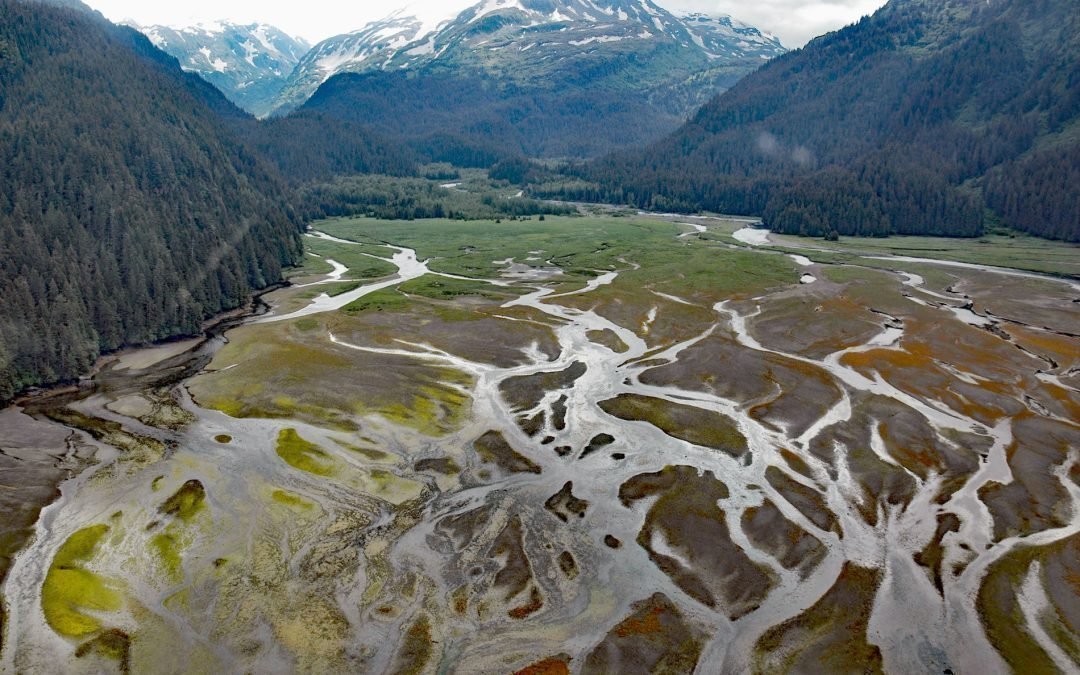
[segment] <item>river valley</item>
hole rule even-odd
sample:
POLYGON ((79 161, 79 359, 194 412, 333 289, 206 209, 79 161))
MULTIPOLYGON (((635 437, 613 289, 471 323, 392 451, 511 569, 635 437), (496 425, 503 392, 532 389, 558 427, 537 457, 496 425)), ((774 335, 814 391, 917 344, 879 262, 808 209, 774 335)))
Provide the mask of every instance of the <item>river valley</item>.
POLYGON ((1080 646, 1080 285, 1069 279, 927 258, 796 249, 736 220, 638 214, 500 224, 356 219, 315 224, 308 263, 290 286, 265 295, 266 312, 226 325, 207 341, 124 355, 105 366, 85 393, 3 411, 3 456, 38 462, 41 488, 25 501, 49 505, 23 517, 25 540, 5 578, 2 673, 72 672, 673 673, 815 672, 1077 672, 1080 646))

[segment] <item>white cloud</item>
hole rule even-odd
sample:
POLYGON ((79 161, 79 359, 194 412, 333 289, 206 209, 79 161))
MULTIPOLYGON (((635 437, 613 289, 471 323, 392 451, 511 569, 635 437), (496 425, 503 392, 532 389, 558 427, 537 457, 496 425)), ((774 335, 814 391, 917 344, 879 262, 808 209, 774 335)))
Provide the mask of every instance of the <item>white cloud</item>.
MULTIPOLYGON (((384 17, 396 7, 408 5, 410 12, 423 16, 442 15, 473 5, 477 0, 428 0, 373 2, 369 0, 356 0, 344 3, 339 0, 305 0, 290 2, 270 2, 251 0, 87 0, 90 5, 114 21, 131 20, 144 24, 188 25, 222 19, 247 23, 258 22, 268 23, 313 42, 338 34, 358 29, 370 21, 384 17)), ((787 47, 798 47, 816 35, 839 28, 880 7, 886 0, 759 0, 749 3, 744 0, 655 0, 666 8, 730 14, 736 18, 778 36, 787 47)))
POLYGON ((872 13, 885 4, 885 0, 756 0, 752 3, 739 0, 660 0, 659 4, 671 9, 681 9, 714 13, 728 14, 744 22, 775 35, 789 48, 800 47, 814 37, 837 29, 854 22, 863 16, 872 13))

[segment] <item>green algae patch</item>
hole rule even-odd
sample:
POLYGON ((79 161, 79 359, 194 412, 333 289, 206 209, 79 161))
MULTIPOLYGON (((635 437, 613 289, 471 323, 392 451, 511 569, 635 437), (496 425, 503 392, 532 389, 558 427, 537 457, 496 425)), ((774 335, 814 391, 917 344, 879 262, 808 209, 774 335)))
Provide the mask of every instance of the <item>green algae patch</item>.
POLYGON ((151 539, 149 545, 169 581, 178 582, 182 580, 182 551, 184 544, 175 532, 167 531, 156 535, 151 539))
POLYGON ((175 517, 185 522, 189 522, 205 508, 206 493, 203 484, 197 480, 189 480, 175 493, 158 508, 161 513, 175 517))
POLYGON ((298 511, 309 511, 314 509, 315 505, 311 502, 293 493, 282 490, 275 490, 271 495, 271 499, 276 503, 298 511))
POLYGON ((419 482, 399 477, 391 472, 379 469, 374 469, 368 472, 368 478, 361 481, 362 487, 371 495, 387 501, 395 505, 400 505, 418 498, 424 492, 424 485, 419 482))
MULTIPOLYGON (((395 403, 385 406, 378 411, 381 416, 391 423, 410 428, 430 437, 442 437, 460 429, 463 425, 470 409, 470 397, 463 392, 443 386, 420 386, 418 394, 412 396, 411 405, 395 403)), ((444 371, 448 382, 461 381, 462 377, 455 378, 456 371, 444 371)))
POLYGON ((329 477, 336 475, 339 471, 336 460, 319 446, 302 438, 295 429, 290 428, 282 430, 279 434, 277 442, 277 453, 286 463, 295 468, 318 476, 329 477))
POLYGON ((85 612, 102 612, 115 611, 121 609, 121 595, 108 585, 105 580, 85 567, 93 558, 101 541, 110 530, 109 526, 103 524, 82 529, 70 536, 59 549, 47 573, 42 590, 42 608, 47 622, 58 634, 69 637, 82 637, 102 629, 100 621, 85 612))
POLYGON ((231 443, 233 439, 230 435, 224 434, 219 435, 215 436, 215 441, 221 444, 227 444, 231 443))

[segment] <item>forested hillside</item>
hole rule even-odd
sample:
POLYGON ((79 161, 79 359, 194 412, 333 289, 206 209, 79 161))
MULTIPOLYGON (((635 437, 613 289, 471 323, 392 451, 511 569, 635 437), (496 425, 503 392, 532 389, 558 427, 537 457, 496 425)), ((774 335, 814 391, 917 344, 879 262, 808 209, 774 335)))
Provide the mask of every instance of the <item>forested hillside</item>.
POLYGON ((785 50, 775 38, 727 17, 677 16, 648 0, 546 0, 542 2, 480 2, 435 27, 413 17, 396 14, 356 32, 327 39, 303 58, 283 91, 281 112, 291 111, 310 97, 301 109, 368 126, 377 134, 410 145, 423 159, 486 167, 498 159, 522 154, 535 157, 596 157, 618 148, 638 147, 673 131, 704 102, 785 50))
POLYGON ((71 379, 86 372, 101 351, 196 331, 207 316, 239 306, 250 293, 280 279, 283 267, 298 260, 300 223, 288 201, 288 191, 275 170, 232 138, 224 120, 208 103, 228 112, 229 104, 130 29, 119 28, 76 9, 0 0, 0 315, 0 400, 27 385, 71 379))
POLYGON ((894 233, 972 236, 983 232, 988 208, 1007 225, 1043 237, 1080 240, 1080 197, 1076 188, 1080 167, 1080 18, 1074 0, 893 0, 872 17, 811 42, 806 48, 780 57, 705 106, 686 126, 647 150, 610 157, 579 172, 602 186, 569 196, 631 203, 644 208, 717 211, 761 215, 769 227, 788 233, 874 235, 894 233))

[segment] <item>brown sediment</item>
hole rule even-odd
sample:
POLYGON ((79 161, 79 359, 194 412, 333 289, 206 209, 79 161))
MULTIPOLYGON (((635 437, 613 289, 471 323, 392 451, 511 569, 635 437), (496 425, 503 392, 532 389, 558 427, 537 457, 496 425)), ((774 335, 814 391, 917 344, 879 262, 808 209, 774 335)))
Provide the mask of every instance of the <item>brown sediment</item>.
POLYGON ((406 631, 401 644, 397 652, 394 664, 390 671, 394 675, 418 675, 424 672, 426 667, 433 657, 435 652, 430 619, 426 614, 421 614, 406 631))
POLYGON ((606 347, 616 353, 624 353, 630 349, 615 332, 609 329, 588 331, 586 335, 590 341, 606 347))
POLYGON ((533 578, 531 566, 523 546, 524 529, 520 516, 514 515, 496 538, 488 552, 490 558, 497 559, 505 555, 505 562, 494 577, 494 586, 503 592, 504 599, 508 601, 526 590, 533 578))
MULTIPOLYGON (((93 449, 81 443, 78 436, 61 427, 36 420, 16 408, 0 411, 0 513, 5 514, 0 520, 0 585, 5 580, 15 554, 33 536, 34 528, 41 510, 60 496, 58 486, 88 461, 93 449)), ((0 636, 3 635, 4 624, 3 603, 0 603, 0 636)))
POLYGON ((414 468, 417 472, 430 471, 446 475, 452 475, 460 473, 460 468, 452 458, 429 458, 420 460, 414 463, 414 468))
POLYGON ((752 335, 765 346, 783 352, 793 353, 816 359, 821 359, 840 350, 865 344, 881 331, 881 319, 865 306, 852 299, 847 293, 826 295, 823 288, 809 290, 797 296, 772 300, 762 307, 762 312, 748 327, 752 335))
POLYGON ((979 490, 979 497, 986 505, 993 517, 995 539, 1001 539, 1011 536, 1026 535, 1066 525, 1071 517, 1071 497, 1054 473, 1054 469, 1067 461, 1070 450, 1080 447, 1080 433, 1075 426, 1025 413, 1013 422, 1013 442, 1005 451, 1014 479, 1008 486, 992 482, 979 490))
POLYGON ((678 608, 663 593, 657 593, 647 599, 634 603, 630 615, 614 627, 586 658, 581 672, 586 675, 606 675, 612 673, 631 675, 658 673, 676 674, 693 672, 700 658, 705 636, 700 630, 688 622, 678 608))
POLYGON ((521 412, 533 409, 538 406, 545 395, 550 392, 566 389, 572 386, 574 382, 585 374, 587 367, 583 362, 576 362, 562 370, 508 378, 501 383, 499 389, 503 397, 515 412, 521 412))
POLYGON ((125 675, 131 672, 130 652, 131 648, 131 640, 128 634, 118 629, 109 629, 90 640, 79 645, 75 652, 76 658, 82 659, 92 655, 104 658, 115 662, 120 673, 125 675))
POLYGON ((612 535, 608 534, 604 536, 604 544, 608 547, 614 549, 618 549, 622 547, 622 542, 617 538, 612 535))
POLYGON ((815 672, 860 675, 871 673, 883 673, 882 656, 879 648, 867 642, 867 631, 877 589, 881 580, 881 572, 860 567, 849 562, 844 567, 832 588, 814 605, 798 616, 768 630, 755 646, 755 672, 815 672))
POLYGON ((563 551, 558 557, 558 564, 560 569, 567 578, 571 580, 576 579, 579 573, 577 563, 573 555, 568 551, 563 551))
POLYGON ((799 436, 825 414, 830 407, 841 399, 842 393, 832 376, 823 369, 783 356, 746 349, 730 338, 714 334, 681 352, 677 361, 662 364, 643 373, 640 378, 643 383, 658 386, 676 386, 709 393, 749 406, 752 417, 775 427, 783 427, 790 436, 799 436))
POLYGON ((542 410, 531 416, 519 415, 516 419, 519 427, 527 436, 534 437, 544 430, 546 422, 546 412, 542 410))
POLYGON ((749 540, 757 548, 776 558, 785 569, 798 569, 802 577, 806 578, 822 561, 827 553, 826 547, 816 538, 786 518, 773 502, 767 500, 759 507, 749 508, 744 512, 741 525, 749 540))
POLYGON ((658 497, 649 510, 637 541, 648 553, 651 560, 689 595, 707 606, 721 608, 734 620, 756 609, 776 584, 772 571, 752 561, 742 549, 731 540, 724 512, 716 503, 730 496, 727 487, 710 472, 699 473, 696 468, 687 466, 670 466, 659 472, 637 476, 620 486, 619 497, 624 505, 631 506, 637 501, 653 496, 658 497), (654 544, 657 536, 662 537, 668 548, 673 549, 684 560, 679 560, 658 551, 654 544))
POLYGON ((489 431, 472 443, 483 462, 494 464, 507 473, 526 473, 541 474, 542 468, 516 451, 499 431, 489 431))
POLYGON ((603 401, 599 405, 604 411, 620 419, 644 421, 655 426, 668 435, 693 444, 720 450, 734 457, 745 459, 749 451, 747 442, 735 423, 727 416, 711 411, 649 397, 632 394, 622 394, 615 398, 603 401))
POLYGON ((579 458, 583 459, 595 452, 600 450, 614 443, 616 439, 608 433, 602 433, 593 437, 588 444, 583 450, 579 458))
POLYGON ((913 557, 916 563, 925 568, 929 576, 939 593, 943 593, 942 568, 945 552, 942 542, 947 533, 959 531, 961 524, 960 520, 955 514, 949 513, 938 514, 937 527, 933 538, 922 551, 915 553, 913 557))
POLYGON ((797 454, 792 451, 785 448, 781 448, 780 453, 782 457, 791 469, 809 479, 814 480, 814 475, 809 465, 797 454))
POLYGON ((585 517, 589 502, 578 498, 573 495, 573 482, 567 482, 559 492, 549 498, 544 505, 547 510, 552 513, 563 522, 569 522, 573 516, 579 519, 585 517))
POLYGON ((46 417, 65 426, 84 431, 96 440, 116 448, 124 453, 121 460, 135 467, 147 465, 164 457, 169 450, 169 446, 157 439, 129 431, 120 423, 91 416, 67 407, 45 410, 46 417))
POLYGON ((457 550, 462 550, 472 542, 487 526, 493 510, 492 505, 484 505, 477 508, 458 514, 443 517, 435 524, 435 531, 448 538, 457 550))
POLYGON ((811 488, 793 479, 774 466, 766 468, 766 480, 781 496, 818 527, 824 530, 842 534, 838 520, 828 507, 823 495, 811 488))
POLYGON ((556 402, 552 404, 552 425, 555 430, 562 431, 566 429, 566 419, 568 411, 567 407, 568 395, 562 395, 556 402))

